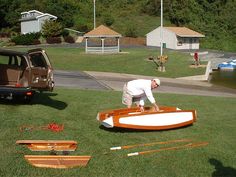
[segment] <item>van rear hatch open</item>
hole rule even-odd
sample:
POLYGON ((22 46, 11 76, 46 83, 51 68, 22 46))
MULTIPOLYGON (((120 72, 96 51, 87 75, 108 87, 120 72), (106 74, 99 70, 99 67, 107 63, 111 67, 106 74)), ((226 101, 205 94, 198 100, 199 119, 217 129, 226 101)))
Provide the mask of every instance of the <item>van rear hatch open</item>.
POLYGON ((26 52, 22 52, 11 50, 6 50, 0 49, 0 98, 5 97, 12 97, 21 95, 25 97, 32 97, 35 91, 39 90, 42 91, 52 91, 54 86, 53 75, 53 70, 48 57, 45 51, 41 49, 33 49, 26 52))

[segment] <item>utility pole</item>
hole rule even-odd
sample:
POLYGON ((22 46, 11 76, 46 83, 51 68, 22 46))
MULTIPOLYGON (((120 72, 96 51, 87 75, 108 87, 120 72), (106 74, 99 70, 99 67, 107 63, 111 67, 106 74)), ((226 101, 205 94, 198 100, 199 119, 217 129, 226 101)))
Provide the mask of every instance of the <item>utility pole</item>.
POLYGON ((96 27, 96 0, 94 0, 94 30, 96 27))
POLYGON ((160 54, 162 57, 163 53, 163 0, 161 0, 161 23, 160 34, 160 38, 161 52, 160 54))
POLYGON ((160 64, 158 68, 159 71, 164 72, 166 71, 165 68, 164 64, 167 62, 168 58, 168 56, 164 56, 163 53, 163 0, 161 0, 161 19, 160 34, 160 47, 161 51, 160 52, 160 56, 158 58, 160 64))

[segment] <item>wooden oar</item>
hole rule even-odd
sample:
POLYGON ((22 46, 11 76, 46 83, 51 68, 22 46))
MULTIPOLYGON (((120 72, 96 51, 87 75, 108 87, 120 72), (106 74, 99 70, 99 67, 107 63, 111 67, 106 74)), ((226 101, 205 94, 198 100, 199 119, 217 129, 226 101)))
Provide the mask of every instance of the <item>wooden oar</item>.
POLYGON ((115 150, 128 149, 137 147, 150 146, 160 144, 167 144, 181 142, 189 142, 192 140, 188 139, 180 139, 178 140, 174 140, 159 142, 148 143, 144 144, 128 145, 115 147, 111 147, 110 150, 115 150))
POLYGON ((153 153, 164 151, 170 150, 174 150, 186 148, 191 148, 204 146, 208 145, 208 142, 202 142, 198 143, 189 143, 181 146, 177 146, 173 147, 164 148, 153 150, 144 151, 131 153, 127 154, 128 157, 133 156, 148 154, 153 153))

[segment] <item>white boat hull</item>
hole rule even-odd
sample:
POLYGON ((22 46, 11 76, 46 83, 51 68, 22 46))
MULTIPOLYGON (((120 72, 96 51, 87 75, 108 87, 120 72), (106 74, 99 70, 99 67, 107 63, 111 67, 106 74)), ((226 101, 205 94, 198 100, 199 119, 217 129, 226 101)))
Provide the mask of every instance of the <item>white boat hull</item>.
MULTIPOLYGON (((103 113, 98 113, 97 119, 100 120, 102 125, 108 128, 118 127, 123 128, 137 129, 150 130, 160 130, 176 128, 193 124, 193 123, 196 119, 196 111, 194 110, 178 110, 176 107, 175 110, 172 106, 173 109, 165 109, 161 112, 147 111, 142 112, 132 109, 126 109, 127 112, 125 112, 125 109, 122 109, 105 112, 105 117, 103 113)), ((169 107, 164 107, 167 108, 169 107)))

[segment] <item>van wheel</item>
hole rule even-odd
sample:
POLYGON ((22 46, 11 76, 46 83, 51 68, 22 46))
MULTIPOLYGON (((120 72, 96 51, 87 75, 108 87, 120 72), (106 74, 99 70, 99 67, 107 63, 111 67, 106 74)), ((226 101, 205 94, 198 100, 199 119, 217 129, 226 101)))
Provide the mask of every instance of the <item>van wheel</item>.
POLYGON ((28 97, 30 96, 24 96, 23 101, 26 105, 27 104, 31 103, 33 96, 28 97))

